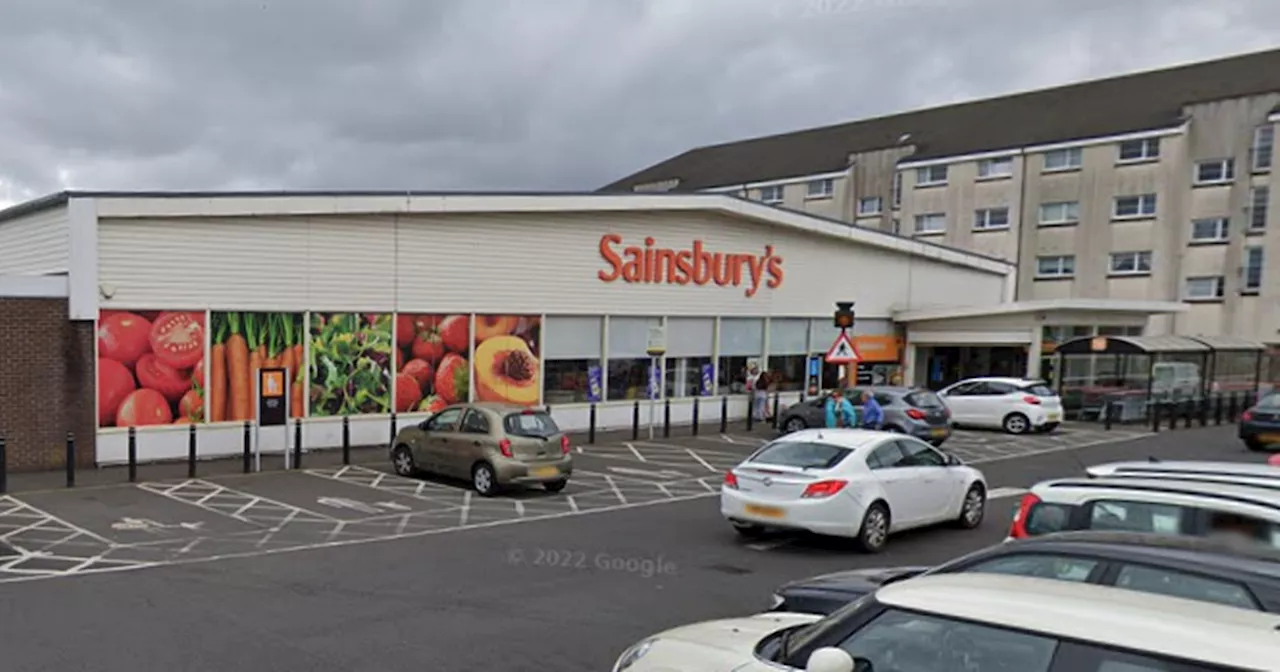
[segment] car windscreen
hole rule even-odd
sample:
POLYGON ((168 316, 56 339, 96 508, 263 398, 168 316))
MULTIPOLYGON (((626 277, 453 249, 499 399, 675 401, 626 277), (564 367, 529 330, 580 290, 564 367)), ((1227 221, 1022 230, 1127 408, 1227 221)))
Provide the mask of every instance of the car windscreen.
POLYGON ((521 437, 545 438, 559 433, 560 429, 553 419, 548 413, 541 411, 525 411, 506 415, 503 420, 505 434, 521 437))
POLYGON ((790 441, 782 440, 768 444, 749 459, 750 463, 809 469, 830 469, 837 465, 851 453, 849 449, 825 443, 810 441, 790 441))
POLYGON ((1280 408, 1280 394, 1276 393, 1272 393, 1263 397, 1257 402, 1256 407, 1263 409, 1276 409, 1280 408))
POLYGON ((1035 383, 1037 384, 1026 385, 1021 388, 1022 392, 1039 397, 1052 397, 1057 396, 1053 390, 1044 383, 1035 383))
POLYGON ((907 394, 903 399, 910 405, 917 408, 945 408, 945 404, 935 393, 928 391, 918 391, 907 394))

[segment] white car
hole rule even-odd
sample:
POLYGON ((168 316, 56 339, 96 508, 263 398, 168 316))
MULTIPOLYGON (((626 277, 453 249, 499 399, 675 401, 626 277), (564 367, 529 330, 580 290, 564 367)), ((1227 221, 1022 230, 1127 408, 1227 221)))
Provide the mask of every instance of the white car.
POLYGON ((968 379, 945 388, 937 393, 951 411, 953 425, 976 428, 999 428, 1011 434, 1022 434, 1033 431, 1052 432, 1062 422, 1063 412, 1060 398, 1044 381, 1014 378, 987 377, 968 379))
POLYGON ((916 438, 896 433, 849 429, 812 429, 795 432, 770 442, 727 473, 721 491, 721 513, 742 536, 754 537, 771 529, 800 530, 830 536, 854 538, 868 552, 880 551, 890 533, 950 521, 970 530, 983 522, 988 488, 982 472, 916 438))
POLYGON ((795 670, 810 672, 951 672, 998 670, 1012 672, 1254 672, 1279 669, 1280 615, 1107 586, 1063 582, 1052 579, 977 573, 928 575, 890 584, 822 619, 813 615, 774 613, 682 626, 647 638, 622 653, 612 672, 775 672, 795 670))
POLYGON ((1123 461, 1090 466, 1085 471, 1090 478, 1113 477, 1131 477, 1182 480, 1201 480, 1213 482, 1267 484, 1280 486, 1280 467, 1267 464, 1240 462, 1181 460, 1166 461, 1152 459, 1143 461, 1123 461))

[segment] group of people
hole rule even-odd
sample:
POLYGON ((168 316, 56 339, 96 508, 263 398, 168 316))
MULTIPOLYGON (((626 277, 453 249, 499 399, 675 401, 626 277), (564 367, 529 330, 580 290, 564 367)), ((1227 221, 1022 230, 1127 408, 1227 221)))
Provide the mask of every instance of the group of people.
MULTIPOLYGON (((843 390, 837 387, 825 403, 825 426, 829 428, 844 428, 881 429, 884 419, 882 408, 870 392, 864 391, 860 394, 861 416, 860 420, 857 408, 844 395, 843 390)), ((764 422, 767 418, 769 389, 773 382, 768 371, 760 372, 755 362, 748 365, 746 380, 746 386, 752 397, 752 415, 755 420, 764 422)))

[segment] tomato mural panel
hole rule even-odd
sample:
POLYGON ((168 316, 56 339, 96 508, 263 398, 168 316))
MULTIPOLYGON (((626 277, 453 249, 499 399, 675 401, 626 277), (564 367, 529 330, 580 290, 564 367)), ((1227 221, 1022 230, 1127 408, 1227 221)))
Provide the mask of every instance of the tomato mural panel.
POLYGON ((469 363, 471 340, 470 315, 450 314, 402 314, 396 315, 395 328, 396 353, 395 406, 397 413, 416 412, 433 413, 448 405, 469 400, 471 367, 469 363))
POLYGON ((499 315, 477 315, 475 322, 473 369, 477 401, 503 402, 527 406, 538 405, 541 396, 540 333, 542 318, 535 316, 499 315))
POLYGON ((395 349, 392 329, 393 315, 387 314, 311 313, 309 326, 310 340, 310 370, 309 415, 317 417, 388 413, 392 410, 391 358, 395 349))
POLYGON ((305 334, 303 313, 231 312, 213 312, 210 319, 211 344, 208 361, 209 418, 210 422, 257 420, 255 389, 258 371, 263 368, 286 368, 291 382, 290 418, 304 417, 306 407, 304 354, 305 334))
POLYGON ((197 423, 204 422, 205 368, 205 313, 185 311, 143 311, 105 310, 100 312, 97 328, 98 426, 105 428, 197 423))

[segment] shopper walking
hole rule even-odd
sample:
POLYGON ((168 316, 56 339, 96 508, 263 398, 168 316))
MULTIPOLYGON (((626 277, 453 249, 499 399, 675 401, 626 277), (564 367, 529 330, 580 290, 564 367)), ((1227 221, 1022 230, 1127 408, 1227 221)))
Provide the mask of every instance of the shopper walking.
POLYGON ((768 381, 767 374, 760 371, 757 363, 750 362, 746 374, 746 383, 747 391, 751 395, 752 405, 751 412, 754 420, 762 422, 765 420, 765 411, 767 404, 767 391, 764 386, 767 386, 768 381))
POLYGON ((825 405, 825 424, 827 428, 857 428, 856 413, 854 407, 844 396, 842 390, 838 389, 833 390, 825 405))
POLYGON ((862 414, 861 423, 861 427, 865 429, 878 430, 882 427, 884 420, 883 409, 870 391, 863 391, 861 395, 861 408, 862 414))

